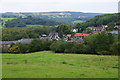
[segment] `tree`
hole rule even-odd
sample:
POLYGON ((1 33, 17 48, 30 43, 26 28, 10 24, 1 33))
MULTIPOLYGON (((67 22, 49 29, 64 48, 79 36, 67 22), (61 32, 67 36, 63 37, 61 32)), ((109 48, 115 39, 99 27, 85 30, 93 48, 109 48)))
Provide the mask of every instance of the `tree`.
POLYGON ((114 43, 113 43, 110 48, 110 52, 111 51, 113 55, 120 55, 120 42, 119 41, 114 43))
POLYGON ((18 46, 20 50, 20 53, 28 53, 29 51, 29 45, 31 44, 27 43, 17 43, 14 45, 12 46, 18 46))
POLYGON ((82 33, 85 29, 84 24, 82 23, 78 23, 75 25, 75 28, 79 29, 78 30, 78 32, 82 33))
POLYGON ((43 45, 45 45, 41 42, 43 41, 39 39, 36 39, 32 40, 32 41, 29 46, 30 48, 30 52, 40 51, 44 50, 43 45))
POLYGON ((85 45, 82 43, 74 42, 72 49, 72 52, 75 53, 80 53, 78 54, 82 53, 86 53, 87 49, 85 45))
POLYGON ((63 41, 55 41, 50 47, 51 50, 55 52, 62 53, 64 53, 65 47, 65 42, 63 41))
POLYGON ((86 33, 88 34, 92 33, 92 30, 88 28, 86 28, 86 33))
POLYGON ((86 37, 84 43, 89 46, 91 54, 92 53, 100 53, 102 51, 109 51, 110 46, 113 42, 114 37, 111 37, 113 36, 106 34, 108 33, 102 32, 100 33, 94 34, 90 36, 86 37), (113 38, 113 39, 112 40, 112 38, 113 38))
POLYGON ((62 24, 58 26, 56 31, 57 31, 60 37, 62 38, 63 34, 68 34, 72 33, 71 30, 71 28, 66 24, 62 24))

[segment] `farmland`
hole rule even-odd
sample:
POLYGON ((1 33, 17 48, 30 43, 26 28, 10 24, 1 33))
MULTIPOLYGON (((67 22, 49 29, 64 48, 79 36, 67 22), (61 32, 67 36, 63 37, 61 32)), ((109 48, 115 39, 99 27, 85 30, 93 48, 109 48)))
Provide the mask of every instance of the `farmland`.
POLYGON ((118 57, 116 56, 107 56, 97 55, 73 54, 65 54, 59 53, 59 54, 51 52, 52 51, 40 51, 42 52, 37 52, 26 54, 2 54, 3 64, 2 66, 3 68, 3 72, 2 77, 5 78, 118 78, 118 57))
POLYGON ((9 20, 16 19, 14 18, 1 18, 2 21, 3 19, 3 23, 4 24, 0 25, 0 28, 4 28, 5 27, 5 23, 9 20))

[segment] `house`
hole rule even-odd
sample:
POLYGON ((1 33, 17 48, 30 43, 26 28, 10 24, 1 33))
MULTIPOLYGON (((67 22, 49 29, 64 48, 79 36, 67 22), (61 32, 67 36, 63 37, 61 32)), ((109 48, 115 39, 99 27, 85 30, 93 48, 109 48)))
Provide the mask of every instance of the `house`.
POLYGON ((107 26, 97 27, 95 27, 91 26, 93 27, 88 27, 88 29, 92 30, 92 33, 97 33, 103 31, 104 31, 107 26))
POLYGON ((76 32, 74 33, 78 32, 78 29, 72 29, 72 32, 76 32))
POLYGON ((25 43, 30 42, 34 39, 20 39, 22 40, 10 41, 0 41, 0 46, 7 49, 8 48, 9 48, 12 43, 17 43, 18 42, 25 43))
POLYGON ((81 38, 72 38, 71 41, 74 42, 83 42, 83 39, 81 38))
POLYGON ((85 36, 89 36, 90 34, 79 33, 75 33, 73 37, 76 38, 82 38, 82 40, 85 36))
POLYGON ((79 33, 76 33, 72 36, 74 37, 70 40, 77 42, 83 42, 83 40, 85 36, 89 36, 90 34, 79 33))
POLYGON ((108 33, 114 34, 118 34, 120 32, 118 30, 114 30, 112 31, 105 31, 108 33))
POLYGON ((54 40, 52 39, 60 40, 60 37, 59 37, 57 32, 51 32, 48 37, 48 40, 54 40))
POLYGON ((38 37, 41 39, 46 39, 47 41, 48 38, 46 34, 44 34, 38 37))
POLYGON ((12 43, 16 43, 18 41, 0 41, 0 46, 7 49, 8 48, 9 48, 12 43))
POLYGON ((96 29, 96 27, 92 27, 94 26, 90 27, 86 27, 89 29, 93 31, 97 30, 96 29))
POLYGON ((18 42, 25 43, 31 42, 33 39, 20 39, 22 40, 18 40, 18 42))
POLYGON ((65 34, 67 35, 63 35, 63 40, 65 40, 66 41, 71 40, 72 35, 70 34, 65 34))

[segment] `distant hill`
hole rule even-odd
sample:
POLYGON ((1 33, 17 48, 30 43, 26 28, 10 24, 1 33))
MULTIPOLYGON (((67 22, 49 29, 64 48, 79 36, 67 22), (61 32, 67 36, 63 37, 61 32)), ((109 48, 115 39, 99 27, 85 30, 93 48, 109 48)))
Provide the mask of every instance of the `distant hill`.
POLYGON ((90 13, 76 12, 64 11, 61 11, 57 12, 30 12, 22 13, 24 12, 16 13, 11 12, 3 13, 2 12, 2 17, 5 18, 12 18, 25 17, 30 16, 39 18, 52 20, 58 22, 68 24, 74 24, 74 20, 76 23, 77 20, 83 22, 84 22, 92 18, 97 15, 101 15, 104 13, 90 13))
POLYGON ((22 18, 22 17, 10 20, 6 21, 5 23, 5 27, 26 27, 28 25, 41 25, 50 26, 57 25, 60 23, 50 20, 49 20, 38 18, 29 16, 25 18, 22 18))
POLYGON ((120 18, 117 16, 120 14, 116 13, 113 13, 115 14, 110 14, 98 15, 91 19, 81 24, 81 26, 86 27, 92 26, 96 26, 97 28, 97 26, 106 25, 115 25, 115 23, 120 22, 120 18))

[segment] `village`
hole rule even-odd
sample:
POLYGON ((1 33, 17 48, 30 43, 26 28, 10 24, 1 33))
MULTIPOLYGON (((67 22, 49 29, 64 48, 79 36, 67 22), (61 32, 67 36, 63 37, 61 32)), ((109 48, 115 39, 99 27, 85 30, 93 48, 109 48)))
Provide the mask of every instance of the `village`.
POLYGON ((84 80, 113 80, 119 80, 119 71, 120 67, 119 63, 120 47, 120 0, 63 0, 2 0, 1 4, 2 9, 0 13, 1 16, 0 21, 0 28, 1 32, 0 41, 0 79, 5 80, 19 80, 23 79, 24 80, 28 79, 32 80, 53 79, 68 79, 75 80, 73 79, 84 80))
MULTIPOLYGON (((54 31, 54 32, 49 33, 49 35, 43 34, 40 36, 39 35, 39 39, 50 40, 62 40, 72 42, 83 42, 84 38, 84 37, 89 36, 93 34, 99 33, 105 31, 103 32, 114 34, 118 34, 120 31, 120 25, 117 25, 113 28, 117 28, 117 30, 108 31, 105 29, 109 26, 106 25, 99 27, 93 27, 95 26, 85 28, 88 29, 90 29, 92 33, 88 34, 86 34, 86 31, 83 31, 83 33, 78 33, 78 29, 75 29, 75 28, 70 31, 74 32, 73 36, 72 34, 63 34, 62 38, 59 37, 58 33, 54 31)), ((24 43, 28 43, 32 41, 34 39, 32 38, 23 38, 23 39, 12 41, 0 41, 0 43, 1 47, 5 48, 9 48, 12 43, 18 43, 16 42, 24 43)))

